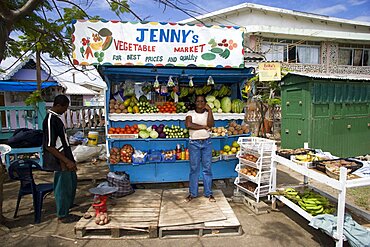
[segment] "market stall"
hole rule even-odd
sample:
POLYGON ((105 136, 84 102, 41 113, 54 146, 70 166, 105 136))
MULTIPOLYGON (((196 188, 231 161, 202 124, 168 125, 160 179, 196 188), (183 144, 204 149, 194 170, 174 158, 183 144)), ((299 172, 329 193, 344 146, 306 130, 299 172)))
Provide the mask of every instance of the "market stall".
MULTIPOLYGON (((362 161, 358 158, 352 159, 325 156, 329 153, 319 153, 315 154, 315 150, 306 148, 301 148, 297 149, 282 149, 272 156, 272 180, 271 189, 273 197, 272 201, 274 207, 276 199, 279 200, 303 217, 312 223, 309 225, 314 225, 313 220, 315 216, 329 216, 336 215, 335 222, 335 226, 332 233, 327 233, 334 238, 336 242, 336 246, 343 246, 343 243, 346 239, 345 234, 353 234, 354 238, 359 237, 353 232, 348 232, 349 228, 345 230, 346 192, 348 188, 352 188, 366 186, 370 186, 370 177, 368 172, 369 164, 367 160, 362 161), (277 185, 277 165, 282 165, 304 176, 303 185, 291 186, 287 188, 279 188, 284 190, 279 192, 277 185), (322 183, 336 190, 338 197, 330 195, 310 186, 309 179, 322 183)), ((322 218, 327 226, 330 225, 330 221, 326 218, 322 218)))
POLYGON ((192 103, 196 95, 206 95, 215 117, 215 127, 212 134, 212 143, 214 151, 213 164, 213 179, 235 178, 236 174, 235 167, 238 162, 236 155, 238 148, 237 139, 241 136, 250 136, 249 126, 244 123, 245 113, 240 91, 247 79, 251 77, 252 69, 244 68, 243 51, 243 30, 237 27, 182 25, 174 23, 143 23, 79 21, 74 23, 73 48, 74 64, 84 65, 95 64, 107 84, 105 111, 107 115, 106 123, 108 162, 111 171, 124 171, 130 174, 131 182, 136 183, 188 181, 189 165, 187 154, 188 135, 185 125, 186 112, 192 108, 192 103))

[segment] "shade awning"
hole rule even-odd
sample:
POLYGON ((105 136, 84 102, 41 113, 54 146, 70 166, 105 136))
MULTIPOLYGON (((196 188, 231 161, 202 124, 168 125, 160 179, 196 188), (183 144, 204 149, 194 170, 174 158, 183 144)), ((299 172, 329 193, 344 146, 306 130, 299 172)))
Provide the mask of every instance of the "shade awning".
POLYGON ((190 77, 195 84, 203 84, 207 82, 207 78, 211 75, 216 84, 224 84, 240 82, 253 76, 253 68, 212 68, 190 67, 171 67, 167 66, 159 67, 152 67, 146 66, 142 67, 136 66, 137 67, 115 66, 100 66, 99 71, 107 82, 122 82, 126 80, 147 81, 154 81, 157 76, 159 81, 167 81, 170 75, 180 83, 188 83, 190 77))
MULTIPOLYGON (((32 92, 36 90, 37 90, 37 82, 33 81, 0 81, 0 91, 11 92, 32 92)), ((43 89, 52 86, 58 86, 58 83, 55 81, 49 81, 45 82, 42 82, 41 87, 43 89)))

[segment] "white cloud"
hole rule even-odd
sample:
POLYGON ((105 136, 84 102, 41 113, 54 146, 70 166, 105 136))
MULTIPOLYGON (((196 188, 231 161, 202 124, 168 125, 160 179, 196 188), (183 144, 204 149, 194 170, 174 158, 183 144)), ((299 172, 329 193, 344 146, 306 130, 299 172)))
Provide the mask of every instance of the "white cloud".
POLYGON ((354 20, 359 21, 370 22, 370 16, 359 16, 353 19, 354 20))
POLYGON ((91 10, 95 10, 104 11, 110 10, 110 8, 107 2, 105 1, 94 1, 92 5, 91 5, 89 9, 91 10))
POLYGON ((355 6, 360 5, 361 5, 367 2, 367 0, 349 0, 349 2, 350 4, 355 6))
POLYGON ((338 13, 343 12, 347 10, 347 7, 343 4, 339 4, 324 8, 320 8, 310 11, 317 14, 326 15, 334 15, 338 13))

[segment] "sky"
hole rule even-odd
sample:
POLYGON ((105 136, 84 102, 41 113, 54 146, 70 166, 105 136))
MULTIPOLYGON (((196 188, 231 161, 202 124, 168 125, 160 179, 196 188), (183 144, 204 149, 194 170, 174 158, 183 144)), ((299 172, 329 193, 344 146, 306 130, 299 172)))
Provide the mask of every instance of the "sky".
MULTIPOLYGON (((370 22, 370 0, 283 0, 251 0, 247 1, 235 0, 172 0, 171 2, 176 3, 180 8, 190 10, 196 12, 189 12, 195 16, 230 7, 243 3, 252 3, 274 7, 306 12, 346 19, 370 22)), ((166 7, 163 3, 159 3, 158 0, 127 0, 131 8, 141 19, 148 21, 154 21, 175 22, 190 18, 190 16, 174 8, 166 7)), ((108 20, 118 20, 117 16, 113 14, 109 10, 108 4, 104 0, 100 0, 93 3, 87 12, 94 15, 99 15, 108 20)), ((126 14, 120 18, 124 21, 138 21, 132 14, 126 14)))

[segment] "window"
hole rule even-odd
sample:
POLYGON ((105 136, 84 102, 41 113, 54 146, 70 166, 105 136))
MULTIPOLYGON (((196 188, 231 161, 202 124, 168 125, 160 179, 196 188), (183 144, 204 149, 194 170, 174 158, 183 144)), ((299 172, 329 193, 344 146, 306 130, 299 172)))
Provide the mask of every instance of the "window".
POLYGON ((350 49, 345 48, 341 48, 339 49, 338 64, 341 65, 352 65, 352 50, 350 49))
POLYGON ((305 42, 289 40, 274 40, 276 41, 264 42, 262 44, 262 50, 265 54, 266 60, 271 61, 279 61, 291 63, 316 64, 320 64, 320 46, 318 42, 305 42))
POLYGON ((339 48, 338 63, 340 65, 361 66, 370 66, 369 55, 370 55, 370 51, 369 47, 358 45, 341 44, 339 48))
POLYGON ((83 106, 83 96, 81 95, 70 95, 70 105, 73 106, 83 106))

